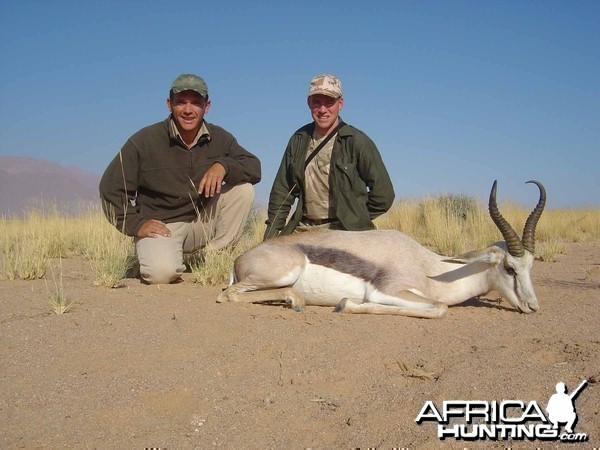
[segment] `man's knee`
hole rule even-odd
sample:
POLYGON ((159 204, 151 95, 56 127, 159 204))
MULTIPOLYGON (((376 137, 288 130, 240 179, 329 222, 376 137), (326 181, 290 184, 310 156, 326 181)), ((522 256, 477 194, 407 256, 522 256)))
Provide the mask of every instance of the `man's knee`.
POLYGON ((142 280, 149 284, 167 284, 178 280, 183 272, 185 267, 180 264, 163 260, 158 260, 149 264, 140 264, 140 273, 142 280))
POLYGON ((167 224, 167 226, 172 233, 170 237, 142 238, 136 238, 136 252, 140 267, 140 275, 143 281, 150 284, 165 284, 173 282, 179 279, 185 270, 182 257, 182 248, 183 236, 188 232, 189 224, 181 222, 167 224))
POLYGON ((245 183, 233 186, 227 193, 238 202, 242 204, 253 204, 255 197, 255 189, 253 185, 249 183, 245 183))

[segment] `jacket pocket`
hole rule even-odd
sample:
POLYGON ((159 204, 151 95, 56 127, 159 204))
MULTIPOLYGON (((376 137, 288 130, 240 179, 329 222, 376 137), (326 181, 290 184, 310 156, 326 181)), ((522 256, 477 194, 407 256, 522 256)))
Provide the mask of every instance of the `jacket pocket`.
POLYGON ((335 165, 339 174, 336 178, 339 180, 340 184, 339 188, 346 190, 350 190, 358 194, 366 193, 366 187, 359 175, 356 166, 356 161, 344 162, 346 161, 336 161, 335 165))

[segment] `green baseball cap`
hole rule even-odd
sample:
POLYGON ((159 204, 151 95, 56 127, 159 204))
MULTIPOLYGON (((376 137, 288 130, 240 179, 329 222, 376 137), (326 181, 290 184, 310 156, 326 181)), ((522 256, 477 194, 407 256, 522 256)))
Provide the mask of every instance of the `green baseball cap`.
POLYGON ((196 75, 192 74, 181 74, 174 80, 171 86, 171 92, 174 94, 189 90, 194 91, 198 93, 203 97, 207 97, 208 93, 207 83, 200 77, 196 75))

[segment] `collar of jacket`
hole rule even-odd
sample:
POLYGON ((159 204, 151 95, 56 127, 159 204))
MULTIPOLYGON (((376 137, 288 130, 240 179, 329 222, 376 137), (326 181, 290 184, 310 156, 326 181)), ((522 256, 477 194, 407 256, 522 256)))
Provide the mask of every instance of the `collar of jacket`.
MULTIPOLYGON (((186 145, 181 138, 171 114, 166 120, 166 123, 170 139, 175 142, 186 145)), ((201 144, 211 140, 210 132, 208 126, 209 125, 204 119, 199 131, 200 135, 194 145, 201 144)))
MULTIPOLYGON (((312 136, 315 128, 314 122, 310 122, 312 123, 307 124, 299 129, 295 134, 312 136)), ((343 137, 351 135, 352 133, 350 126, 346 122, 338 131, 338 136, 343 137)), ((339 121, 343 122, 342 116, 339 116, 339 121)))

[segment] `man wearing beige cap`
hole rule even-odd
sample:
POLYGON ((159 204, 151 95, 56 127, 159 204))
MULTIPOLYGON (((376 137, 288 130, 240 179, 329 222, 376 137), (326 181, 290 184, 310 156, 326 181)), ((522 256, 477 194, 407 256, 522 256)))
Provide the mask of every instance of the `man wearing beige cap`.
POLYGON ((388 211, 394 200, 394 190, 388 173, 377 148, 371 139, 361 131, 344 123, 339 115, 344 103, 341 81, 333 75, 323 74, 313 78, 310 83, 307 103, 314 121, 296 131, 289 141, 270 193, 265 239, 294 232, 325 228, 357 231, 374 229, 373 219, 388 211), (294 214, 288 219, 291 208, 296 199, 298 201, 294 214))
POLYGON ((167 119, 144 128, 129 138, 120 151, 108 166, 100 182, 100 194, 106 216, 121 232, 135 237, 136 253, 139 261, 141 279, 148 283, 168 283, 177 281, 185 270, 184 257, 199 253, 206 245, 218 249, 233 245, 239 240, 254 200, 254 184, 260 181, 261 173, 260 162, 255 156, 240 146, 233 135, 222 128, 203 120, 211 105, 207 85, 201 77, 193 74, 182 74, 173 81, 167 102, 170 114, 167 119))

